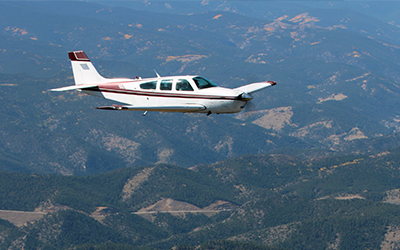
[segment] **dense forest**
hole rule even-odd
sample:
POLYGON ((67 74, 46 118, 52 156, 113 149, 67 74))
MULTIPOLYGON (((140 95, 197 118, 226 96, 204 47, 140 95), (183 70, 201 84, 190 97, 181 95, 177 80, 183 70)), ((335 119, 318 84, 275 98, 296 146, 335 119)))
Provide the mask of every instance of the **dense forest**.
POLYGON ((400 174, 399 170, 400 150, 397 148, 377 154, 331 156, 307 159, 278 154, 248 155, 190 169, 163 164, 121 169, 102 174, 84 177, 71 176, 27 174, 0 172, 0 182, 1 210, 45 211, 46 215, 19 228, 1 219, 2 247, 12 249, 22 245, 28 249, 107 249, 168 249, 174 247, 178 249, 191 249, 195 246, 201 249, 294 249, 325 249, 330 246, 339 249, 376 249, 384 246, 396 246, 397 242, 391 235, 396 234, 400 225, 400 209, 397 204, 400 200, 400 174), (214 214, 185 211, 213 210, 214 214), (170 205, 161 206, 167 197, 170 205), (218 202, 225 205, 212 207, 218 202), (182 213, 163 212, 176 210, 182 213), (178 204, 186 204, 184 209, 178 204))

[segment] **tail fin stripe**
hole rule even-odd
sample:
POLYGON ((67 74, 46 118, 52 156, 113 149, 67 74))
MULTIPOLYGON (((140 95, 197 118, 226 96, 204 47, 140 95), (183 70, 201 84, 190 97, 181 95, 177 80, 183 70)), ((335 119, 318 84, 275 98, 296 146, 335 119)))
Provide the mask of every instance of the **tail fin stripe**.
POLYGON ((74 52, 69 52, 68 55, 69 55, 69 59, 72 61, 90 61, 88 57, 87 56, 84 51, 72 51, 74 52))

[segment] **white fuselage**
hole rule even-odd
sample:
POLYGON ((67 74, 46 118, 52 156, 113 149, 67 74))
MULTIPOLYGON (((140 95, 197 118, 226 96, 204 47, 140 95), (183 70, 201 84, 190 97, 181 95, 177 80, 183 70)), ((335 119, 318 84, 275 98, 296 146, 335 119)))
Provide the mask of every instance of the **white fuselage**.
POLYGON ((157 74, 157 78, 137 79, 113 79, 105 78, 99 74, 84 51, 72 51, 68 53, 70 59, 74 77, 75 85, 51 89, 51 91, 64 91, 77 90, 88 94, 123 103, 125 105, 117 105, 97 107, 96 109, 111 110, 121 110, 146 111, 144 114, 148 111, 173 112, 182 112, 205 113, 209 115, 212 113, 238 113, 244 108, 247 102, 254 98, 251 94, 266 88, 276 85, 276 82, 270 81, 252 83, 233 89, 219 87, 212 82, 200 76, 175 76, 161 77, 157 74))
POLYGON ((193 105, 204 106, 204 109, 194 111, 193 109, 183 110, 166 110, 164 107, 161 111, 177 112, 224 113, 236 113, 241 111, 247 102, 237 98, 242 92, 237 90, 219 87, 212 85, 202 85, 202 79, 207 80, 197 76, 172 76, 170 77, 163 77, 140 79, 108 79, 109 82, 102 84, 98 84, 97 87, 82 89, 84 93, 130 105, 133 110, 157 110, 156 107, 160 107, 193 105))

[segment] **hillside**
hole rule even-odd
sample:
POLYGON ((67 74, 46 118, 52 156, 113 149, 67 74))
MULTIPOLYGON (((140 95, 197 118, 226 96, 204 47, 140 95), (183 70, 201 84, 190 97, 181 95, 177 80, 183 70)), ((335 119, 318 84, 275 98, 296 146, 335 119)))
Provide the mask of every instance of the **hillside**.
MULTIPOLYGON (((83 249, 125 246, 128 250, 135 247, 170 249, 175 246, 185 247, 221 244, 222 249, 227 249, 229 245, 278 249, 325 249, 330 246, 339 249, 371 248, 376 249, 397 246, 399 242, 395 235, 400 227, 398 203, 400 195, 399 188, 400 174, 398 168, 400 156, 400 150, 397 148, 377 154, 316 158, 307 160, 285 155, 250 155, 219 162, 211 165, 202 165, 190 170, 170 165, 152 165, 145 167, 125 168, 98 175, 83 177, 48 175, 36 175, 0 172, 0 210, 28 211, 45 212, 40 218, 27 219, 28 223, 18 227, 1 219, 0 232, 3 238, 0 247, 13 249, 18 246, 55 249, 65 249, 79 247, 83 249)), ((1 218, 8 219, 6 213, 0 213, 1 218)))

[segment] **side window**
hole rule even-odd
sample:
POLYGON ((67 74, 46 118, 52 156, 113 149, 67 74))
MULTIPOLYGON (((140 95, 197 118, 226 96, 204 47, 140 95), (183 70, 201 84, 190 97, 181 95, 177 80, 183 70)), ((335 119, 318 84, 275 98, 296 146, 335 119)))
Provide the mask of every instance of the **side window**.
POLYGON ((193 91, 193 89, 189 82, 187 80, 183 79, 179 79, 176 84, 176 90, 179 91, 193 91))
POLYGON ((160 84, 160 90, 172 90, 172 84, 173 80, 162 80, 160 84))
POLYGON ((155 81, 150 81, 152 82, 148 82, 140 84, 140 88, 143 89, 156 89, 156 86, 157 82, 155 81))

